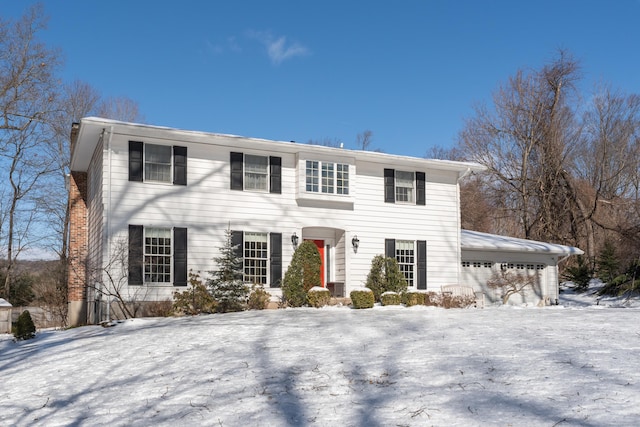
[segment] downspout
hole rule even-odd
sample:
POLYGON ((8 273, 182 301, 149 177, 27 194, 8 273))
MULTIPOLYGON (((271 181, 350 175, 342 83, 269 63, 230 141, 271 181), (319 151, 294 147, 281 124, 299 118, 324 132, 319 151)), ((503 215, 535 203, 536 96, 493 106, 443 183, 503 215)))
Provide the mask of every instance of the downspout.
POLYGON ((458 208, 457 223, 458 230, 457 237, 457 258, 457 282, 460 283, 462 273, 461 268, 462 255, 461 238, 461 206, 460 185, 460 181, 472 172, 469 166, 465 171, 459 174, 457 181, 457 204, 458 208))
MULTIPOLYGON (((111 258, 111 223, 110 219, 111 217, 112 195, 111 187, 112 177, 112 153, 111 146, 113 131, 113 125, 111 125, 108 132, 109 134, 106 143, 108 168, 107 175, 107 190, 105 223, 106 233, 106 246, 107 256, 111 258)), ((111 301, 107 299, 106 321, 110 323, 110 311, 111 301)), ((102 255, 104 259, 104 254, 102 254, 102 255)))

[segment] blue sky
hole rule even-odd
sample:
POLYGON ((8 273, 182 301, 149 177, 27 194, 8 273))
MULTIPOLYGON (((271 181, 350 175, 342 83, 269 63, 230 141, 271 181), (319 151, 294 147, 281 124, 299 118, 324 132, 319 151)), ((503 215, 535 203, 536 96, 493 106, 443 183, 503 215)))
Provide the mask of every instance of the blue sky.
MULTIPOLYGON (((638 92, 640 85, 640 24, 640 0, 473 1, 411 0, 357 2, 337 1, 121 1, 42 1, 50 23, 41 37, 50 46, 60 48, 66 61, 61 76, 67 81, 78 79, 88 82, 106 96, 126 96, 137 101, 147 123, 178 128, 225 133, 278 140, 306 142, 310 139, 340 139, 347 148, 354 148, 356 135, 369 128, 373 133, 372 148, 389 153, 422 157, 434 146, 451 147, 476 102, 490 102, 492 92, 519 68, 540 68, 562 48, 572 53, 583 65, 582 91, 588 97, 595 83, 603 81, 626 93, 638 92)), ((20 16, 31 1, 0 0, 0 16, 6 19, 20 16)))

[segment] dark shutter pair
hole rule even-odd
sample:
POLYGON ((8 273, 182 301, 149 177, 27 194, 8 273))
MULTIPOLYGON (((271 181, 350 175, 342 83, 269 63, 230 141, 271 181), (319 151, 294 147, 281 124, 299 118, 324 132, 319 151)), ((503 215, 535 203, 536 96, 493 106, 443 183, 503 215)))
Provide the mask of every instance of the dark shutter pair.
MULTIPOLYGON (((129 225, 128 271, 128 284, 134 286, 143 284, 143 277, 144 257, 143 246, 144 248, 143 233, 144 227, 140 225, 129 225)), ((174 286, 187 286, 187 228, 174 227, 173 232, 173 281, 174 286)))
MULTIPOLYGON (((426 258, 427 254, 426 241, 422 240, 417 240, 417 249, 416 258, 417 262, 416 269, 416 287, 420 290, 427 290, 426 271, 427 263, 426 258)), ((395 247, 395 239, 385 239, 385 256, 387 257, 396 258, 395 247)))
MULTIPOLYGON (((240 152, 230 152, 230 168, 231 172, 230 179, 230 189, 242 191, 244 189, 243 184, 243 167, 244 155, 240 152)), ((281 194, 281 168, 281 157, 273 156, 269 156, 269 193, 281 194)))
MULTIPOLYGON (((129 181, 133 181, 142 182, 144 177, 143 162, 143 155, 144 143, 137 141, 129 141, 129 181)), ((173 185, 187 185, 187 147, 173 146, 173 185)))
MULTIPOLYGON (((272 288, 278 288, 281 286, 282 272, 282 233, 270 233, 270 243, 269 247, 270 251, 270 277, 271 281, 270 286, 272 288)), ((232 244, 234 247, 236 258, 243 258, 243 232, 234 230, 232 233, 232 244)))
MULTIPOLYGON (((384 191, 385 203, 395 203, 395 170, 384 168, 384 191)), ((426 176, 424 172, 415 172, 416 194, 416 205, 426 205, 426 197, 425 186, 426 176)))

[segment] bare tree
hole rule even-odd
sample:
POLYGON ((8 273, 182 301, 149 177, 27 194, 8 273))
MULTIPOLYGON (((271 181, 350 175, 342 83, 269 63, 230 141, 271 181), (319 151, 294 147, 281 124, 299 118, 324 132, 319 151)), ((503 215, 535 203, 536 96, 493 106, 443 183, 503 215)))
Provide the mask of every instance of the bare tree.
POLYGON ((341 140, 337 138, 333 138, 325 137, 324 139, 318 140, 309 139, 307 143, 311 145, 318 145, 336 148, 342 148, 343 144, 341 140))
POLYGON ((538 277, 534 275, 530 275, 517 272, 507 269, 501 269, 501 272, 495 272, 487 282, 487 286, 492 289, 498 290, 501 293, 502 303, 507 304, 511 296, 525 292, 527 288, 535 289, 535 287, 539 285, 538 277))
POLYGON ((369 149, 373 139, 373 132, 370 130, 364 130, 363 132, 358 134, 356 137, 356 146, 358 149, 365 150, 365 151, 369 149))
POLYGON ((573 84, 580 74, 577 62, 564 52, 560 52, 558 58, 540 70, 527 72, 521 70, 494 94, 492 110, 485 106, 476 107, 475 116, 468 120, 460 136, 461 149, 473 160, 487 166, 490 177, 485 181, 494 195, 500 195, 502 212, 500 216, 515 218, 515 223, 519 225, 519 236, 556 241, 577 239, 578 232, 576 225, 581 213, 576 208, 572 177, 567 172, 572 153, 578 140, 573 112, 569 101, 574 94, 573 84))
POLYGON ((34 243, 33 229, 42 218, 42 197, 46 192, 40 186, 46 176, 52 172, 51 160, 48 155, 46 130, 45 125, 55 105, 57 83, 54 74, 59 64, 57 52, 48 49, 36 39, 37 33, 45 28, 41 7, 35 5, 17 22, 0 21, 0 155, 2 190, 5 225, 1 236, 6 250, 6 278, 3 291, 8 295, 12 278, 12 270, 18 255, 34 243))

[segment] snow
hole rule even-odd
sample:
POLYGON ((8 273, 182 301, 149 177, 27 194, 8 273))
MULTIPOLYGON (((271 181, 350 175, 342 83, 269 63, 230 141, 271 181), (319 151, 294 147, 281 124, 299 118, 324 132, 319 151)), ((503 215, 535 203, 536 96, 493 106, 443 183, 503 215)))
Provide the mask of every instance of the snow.
POLYGON ((108 328, 97 326, 41 331, 33 341, 13 342, 10 335, 0 335, 0 425, 93 426, 175 426, 282 426, 286 425, 351 426, 510 426, 631 426, 640 423, 640 321, 640 304, 622 299, 597 299, 591 294, 562 293, 562 305, 542 308, 504 306, 481 309, 444 309, 429 307, 378 307, 362 310, 339 307, 268 310, 178 318, 153 318, 126 320, 108 328))
POLYGON ((578 248, 563 245, 497 235, 467 230, 461 230, 461 248, 464 249, 522 252, 546 253, 566 256, 571 255, 582 255, 584 252, 578 248))

